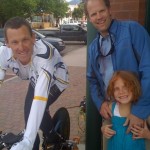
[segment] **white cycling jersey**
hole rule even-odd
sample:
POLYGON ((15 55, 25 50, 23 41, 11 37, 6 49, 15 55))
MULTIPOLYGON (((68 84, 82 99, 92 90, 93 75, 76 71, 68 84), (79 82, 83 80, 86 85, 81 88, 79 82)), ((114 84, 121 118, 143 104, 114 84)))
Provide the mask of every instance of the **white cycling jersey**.
POLYGON ((36 41, 33 50, 33 54, 31 60, 31 62, 27 65, 23 65, 16 59, 14 59, 12 50, 6 46, 1 46, 0 49, 0 85, 4 79, 7 68, 11 68, 15 74, 19 76, 21 79, 25 80, 29 79, 31 83, 35 90, 34 92, 34 96, 29 117, 27 124, 25 135, 33 144, 43 117, 44 112, 48 98, 49 93, 52 85, 56 84, 60 91, 62 91, 67 87, 68 83, 68 71, 66 66, 63 62, 62 58, 58 52, 53 46, 46 42, 39 40, 40 41, 36 41))
POLYGON ((31 62, 27 65, 22 65, 19 61, 14 59, 13 56, 12 50, 6 46, 1 46, 0 49, 0 81, 2 82, 4 78, 6 70, 9 68, 11 68, 15 74, 19 76, 21 79, 26 80, 30 80, 32 84, 35 88, 35 96, 45 97, 46 98, 48 96, 51 85, 56 84, 60 90, 61 91, 63 91, 66 87, 68 83, 68 75, 67 71, 66 66, 63 62, 62 58, 56 49, 51 45, 40 40, 35 43, 31 62))

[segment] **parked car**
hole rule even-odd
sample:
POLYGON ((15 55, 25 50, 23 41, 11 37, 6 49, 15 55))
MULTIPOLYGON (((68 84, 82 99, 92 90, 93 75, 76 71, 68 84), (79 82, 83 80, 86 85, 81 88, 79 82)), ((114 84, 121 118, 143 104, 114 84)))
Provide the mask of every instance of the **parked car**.
POLYGON ((33 30, 33 31, 35 34, 37 39, 41 39, 46 41, 54 46, 59 52, 65 49, 65 44, 63 40, 59 38, 54 37, 46 36, 36 30, 33 30))
MULTIPOLYGON (((41 39, 46 41, 54 46, 59 52, 65 49, 65 44, 63 40, 59 38, 51 37, 50 36, 48 37, 42 34, 35 30, 32 31, 34 32, 37 39, 41 39)), ((3 28, 1 28, 0 31, 0 41, 4 43, 4 37, 3 28)))
POLYGON ((71 24, 64 24, 60 25, 60 28, 59 28, 51 30, 53 29, 42 30, 44 29, 39 29, 38 31, 43 34, 49 36, 59 37, 60 38, 65 41, 84 41, 86 45, 87 41, 87 30, 86 30, 80 26, 79 25, 71 24))
POLYGON ((77 25, 79 24, 79 22, 75 20, 70 20, 70 22, 68 22, 68 24, 77 25))
POLYGON ((4 45, 4 43, 2 42, 0 42, 0 46, 4 45))
POLYGON ((0 42, 4 43, 5 40, 4 37, 3 29, 1 27, 0 30, 0 42))

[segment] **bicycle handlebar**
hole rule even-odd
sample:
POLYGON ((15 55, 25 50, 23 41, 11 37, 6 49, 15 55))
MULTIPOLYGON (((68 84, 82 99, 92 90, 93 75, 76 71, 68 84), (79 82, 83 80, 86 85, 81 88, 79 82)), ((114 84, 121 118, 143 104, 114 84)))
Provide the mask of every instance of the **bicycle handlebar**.
POLYGON ((12 146, 14 144, 20 141, 21 141, 21 140, 23 136, 23 132, 20 132, 20 133, 16 135, 12 133, 2 133, 1 131, 0 136, 0 150, 2 150, 4 148, 10 149, 12 146))

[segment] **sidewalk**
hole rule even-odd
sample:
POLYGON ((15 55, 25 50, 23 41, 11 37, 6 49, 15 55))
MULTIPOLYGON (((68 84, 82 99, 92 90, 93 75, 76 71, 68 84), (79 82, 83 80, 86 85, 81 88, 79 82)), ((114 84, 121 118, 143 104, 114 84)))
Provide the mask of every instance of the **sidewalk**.
MULTIPOLYGON (((59 98, 50 108, 50 112, 52 116, 58 108, 59 107, 64 107, 68 108, 71 123, 70 136, 71 141, 74 137, 79 136, 81 140, 79 146, 79 150, 85 150, 85 141, 84 132, 83 134, 78 130, 80 130, 78 124, 79 107, 80 103, 85 95, 86 93, 86 46, 71 53, 69 53, 63 58, 66 63, 68 66, 70 77, 70 84, 68 88, 62 94, 59 98)), ((4 132, 12 132, 17 134, 19 132, 23 129, 24 129, 24 122, 23 118, 24 118, 23 114, 24 110, 23 105, 24 107, 24 97, 25 97, 28 86, 28 81, 23 81, 21 80, 10 72, 8 72, 8 75, 3 85, 0 90, 0 119, 1 117, 0 124, 0 129, 4 132)))
MULTIPOLYGON (((73 79, 71 80, 70 81, 70 86, 73 86, 74 84, 74 87, 68 89, 74 89, 74 92, 67 92, 69 93, 76 99, 77 105, 80 103, 83 97, 86 93, 86 45, 85 47, 72 52, 67 55, 63 58, 65 62, 69 67, 70 73, 70 79, 73 79), (75 94, 79 93, 78 94, 78 95, 75 94)), ((69 111, 70 115, 71 113, 75 113, 73 117, 72 116, 70 117, 74 119, 71 119, 71 131, 74 130, 72 133, 74 134, 72 135, 71 136, 72 139, 74 135, 75 134, 79 136, 81 138, 81 142, 78 146, 79 150, 85 150, 85 133, 79 135, 80 131, 78 126, 77 123, 76 117, 78 116, 79 110, 78 108, 74 108, 75 110, 71 112, 72 111, 69 111)))

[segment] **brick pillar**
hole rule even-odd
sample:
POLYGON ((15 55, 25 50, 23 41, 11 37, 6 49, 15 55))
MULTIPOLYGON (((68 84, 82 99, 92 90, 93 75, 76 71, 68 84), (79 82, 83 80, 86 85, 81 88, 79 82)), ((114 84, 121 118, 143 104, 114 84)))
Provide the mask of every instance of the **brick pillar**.
POLYGON ((137 21, 143 25, 145 24, 145 20, 146 6, 146 0, 110 0, 112 9, 112 14, 114 19, 115 18, 121 20, 126 20, 126 19, 130 20, 134 20, 137 21))
POLYGON ((139 22, 143 25, 145 25, 146 15, 146 0, 139 0, 139 22))

